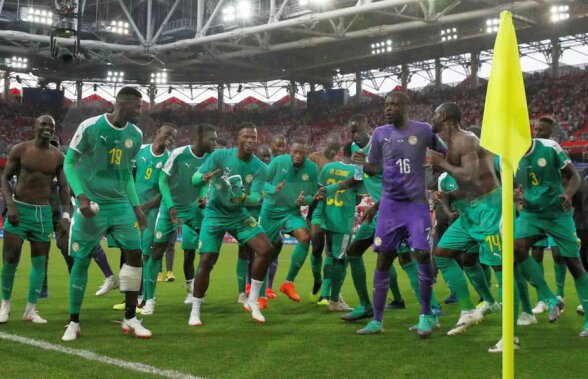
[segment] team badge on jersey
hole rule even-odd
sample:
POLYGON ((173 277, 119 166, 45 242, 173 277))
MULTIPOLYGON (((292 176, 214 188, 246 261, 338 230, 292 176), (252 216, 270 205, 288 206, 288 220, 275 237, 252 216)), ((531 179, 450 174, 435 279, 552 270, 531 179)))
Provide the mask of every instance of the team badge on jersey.
POLYGON ((541 167, 545 167, 547 164, 547 162, 545 158, 539 158, 537 162, 538 166, 541 167))
POLYGON ((133 141, 131 139, 127 139, 125 142, 125 147, 129 149, 133 146, 133 141))
POLYGON ((79 244, 80 243, 74 242, 72 245, 72 249, 74 252, 78 252, 80 247, 79 244))
POLYGON ((303 174, 301 178, 302 178, 303 181, 308 181, 309 177, 309 175, 307 174, 303 174))
POLYGON ((256 227, 258 224, 254 217, 249 217, 245 219, 245 224, 252 228, 256 227))
POLYGON ((251 183, 253 180, 253 175, 250 174, 245 177, 245 181, 248 183, 251 183))
POLYGON ((380 237, 376 237, 374 240, 374 245, 376 246, 380 246, 382 242, 381 238, 380 237))
POLYGON ((157 239, 161 239, 163 235, 161 231, 157 231, 159 232, 156 232, 156 237, 157 239))
POLYGON ((408 139, 408 143, 411 145, 416 145, 418 140, 416 136, 410 136, 408 139))
POLYGON ((159 169, 162 167, 162 163, 160 162, 159 161, 156 165, 156 168, 159 169))

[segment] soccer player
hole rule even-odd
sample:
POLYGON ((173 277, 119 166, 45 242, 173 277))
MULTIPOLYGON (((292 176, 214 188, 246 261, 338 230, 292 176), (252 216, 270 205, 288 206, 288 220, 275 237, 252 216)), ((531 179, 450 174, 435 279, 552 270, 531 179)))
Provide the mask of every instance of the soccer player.
POLYGON ((117 94, 113 112, 87 119, 80 124, 72 140, 64 162, 64 170, 71 188, 76 197, 77 202, 71 229, 69 247, 70 255, 75 259, 70 278, 70 321, 62 338, 63 342, 77 340, 80 334, 79 316, 86 287, 90 254, 103 236, 108 233, 119 243, 126 262, 120 270, 120 290, 125 293, 126 310, 121 329, 126 333, 133 332, 138 338, 150 338, 151 334, 135 316, 138 292, 140 288, 142 272, 140 228, 146 227, 146 219, 141 207, 135 188, 132 172, 137 154, 142 144, 142 131, 132 123, 138 118, 141 108, 141 93, 135 89, 130 87, 123 87, 117 94))
POLYGON ((257 144, 257 127, 251 123, 243 123, 237 129, 237 148, 216 150, 192 178, 193 185, 200 187, 212 179, 210 186, 211 191, 205 210, 200 235, 200 261, 198 273, 195 280, 193 305, 188 325, 195 326, 203 325, 200 319, 200 308, 209 283, 210 273, 217 260, 225 232, 229 232, 240 243, 246 245, 256 252, 252 267, 251 293, 244 305, 245 310, 249 311, 256 322, 264 323, 265 319, 260 310, 258 302, 261 287, 267 271, 272 247, 266 235, 255 219, 247 213, 245 206, 254 206, 259 203, 267 176, 267 166, 253 154, 257 144))
MULTIPOLYGON (((239 295, 237 303, 244 304, 250 291, 251 271, 251 266, 254 256, 254 252, 250 250, 247 246, 239 244, 237 264, 237 279, 239 295)), ((270 288, 266 288, 267 284, 267 280, 264 280, 264 284, 261 289, 259 301, 261 310, 267 307, 267 298, 276 298, 275 292, 270 288)), ((256 150, 255 155, 268 166, 272 158, 272 153, 270 149, 267 145, 260 145, 256 150)), ((251 216, 258 220, 260 215, 261 205, 253 207, 246 207, 251 216)), ((277 260, 271 264, 270 265, 270 270, 275 262, 277 266, 277 260)))
POLYGON ((325 232, 327 257, 332 259, 332 268, 329 278, 331 282, 328 310, 332 312, 346 312, 352 309, 341 299, 340 293, 347 265, 346 252, 352 239, 355 210, 360 198, 366 192, 362 181, 353 181, 355 167, 350 163, 351 151, 351 142, 343 147, 343 157, 342 161, 326 163, 319 176, 319 182, 321 186, 321 192, 324 192, 324 217, 321 227, 325 232))
POLYGON ((374 275, 374 319, 357 333, 362 334, 373 334, 382 332, 384 310, 389 284, 389 274, 390 266, 397 255, 402 242, 406 239, 418 262, 419 282, 421 305, 417 333, 423 337, 429 336, 437 322, 436 316, 432 314, 431 306, 432 286, 434 282, 434 272, 430 254, 430 243, 428 237, 431 227, 431 221, 425 187, 425 173, 424 168, 427 149, 446 151, 443 143, 433 132, 429 124, 410 120, 408 115, 409 99, 405 92, 390 92, 386 97, 384 108, 388 124, 374 129, 369 155, 361 151, 354 152, 353 163, 363 164, 365 173, 372 174, 382 173, 383 181, 382 195, 374 241, 374 249, 378 254, 376 269, 374 275))
MULTIPOLYGON (((532 247, 532 255, 539 265, 542 271, 544 271, 543 264, 544 249, 548 246, 550 247, 553 255, 553 260, 556 283, 556 295, 563 304, 563 301, 566 272, 566 265, 560 253, 558 248, 554 243, 553 239, 549 238, 550 239, 543 239, 535 243, 532 247)), ((539 119, 533 131, 534 138, 547 139, 551 138, 555 124, 555 120, 550 117, 544 116, 539 119)), ((538 314, 545 312, 547 309, 547 304, 539 297, 539 301, 533 310, 533 313, 538 314)))
POLYGON ((429 152, 432 166, 448 173, 455 180, 463 198, 469 203, 460 210, 460 215, 442 236, 433 253, 435 261, 446 282, 459 301, 461 310, 460 318, 455 326, 449 330, 448 335, 454 335, 464 331, 481 320, 486 312, 498 312, 501 308, 492 295, 483 270, 479 263, 477 254, 465 254, 464 268, 477 291, 481 294, 485 302, 484 308, 476 309, 472 301, 463 271, 459 266, 455 258, 462 252, 477 252, 481 250, 481 255, 501 256, 502 248, 500 228, 501 212, 501 192, 494 168, 493 157, 479 145, 479 140, 475 135, 460 128, 461 110, 455 103, 444 103, 436 109, 432 119, 433 130, 445 138, 448 144, 447 158, 437 152, 429 152))
POLYGON ((270 148, 272 160, 275 157, 283 155, 287 153, 287 142, 286 137, 282 134, 275 134, 272 138, 270 144, 269 148, 270 148))
POLYGON ((162 171, 159 175, 159 187, 162 199, 155 227, 155 236, 151 255, 146 265, 144 305, 142 315, 149 315, 153 313, 155 305, 155 288, 157 276, 161 269, 161 261, 168 244, 169 239, 181 224, 182 228, 182 247, 184 251, 184 268, 188 293, 192 294, 194 275, 194 258, 195 252, 198 247, 198 237, 202 221, 202 210, 200 206, 200 194, 192 187, 192 177, 209 157, 211 152, 215 149, 217 136, 215 126, 210 124, 200 124, 195 126, 193 144, 174 149, 170 156, 167 160, 162 171))
MULTIPOLYGON (((366 189, 372 199, 375 203, 374 207, 367 211, 364 217, 372 220, 362 222, 347 250, 347 256, 351 269, 354 285, 360 300, 360 306, 341 318, 345 321, 355 321, 360 319, 373 317, 372 305, 367 291, 366 274, 363 258, 365 252, 372 245, 377 223, 377 211, 382 192, 382 174, 371 175, 363 174, 363 181, 366 189)), ((368 155, 371 147, 371 138, 368 132, 368 120, 363 114, 352 115, 348 122, 349 134, 353 141, 351 148, 353 153, 360 150, 368 155)), ((419 300, 418 277, 417 263, 411 258, 410 249, 401 249, 399 259, 401 266, 408 276, 414 292, 419 300)), ((397 274, 392 263, 389 274, 390 286, 395 299, 385 308, 400 309, 405 308, 404 303, 400 294, 397 281, 397 274)))
POLYGON ((51 238, 53 234, 52 209, 49 203, 52 181, 56 177, 61 188, 60 197, 64 212, 60 225, 66 229, 69 225, 69 189, 63 171, 64 155, 49 143, 55 131, 55 121, 50 115, 43 115, 35 120, 35 139, 18 144, 11 149, 1 180, 3 194, 7 208, 7 217, 4 225, 3 264, 1 277, 2 287, 2 302, 0 306, 0 323, 7 323, 11 307, 11 297, 15 276, 21 253, 24 240, 28 240, 30 244, 32 266, 29 278, 29 291, 23 319, 40 325, 48 322, 37 313, 36 306, 42 287, 45 275, 45 263, 50 247, 51 238), (17 180, 15 188, 11 186, 10 181, 16 174, 17 180))
POLYGON ((310 233, 306 221, 300 211, 300 207, 311 203, 318 187, 318 170, 316 164, 307 159, 308 147, 307 142, 302 138, 295 138, 291 143, 289 155, 281 155, 273 158, 268 168, 268 183, 265 187, 266 198, 261 209, 260 222, 274 248, 270 261, 276 261, 280 252, 282 233, 288 233, 299 241, 292 254, 290 267, 285 281, 280 287, 280 291, 288 296, 291 300, 299 302, 300 298, 295 290, 294 281, 308 254, 310 239, 310 233))
MULTIPOLYGON (((567 155, 556 142, 546 139, 534 138, 530 149, 520 162, 515 178, 515 185, 522 186, 523 207, 515 223, 514 248, 516 262, 520 265, 525 277, 536 286, 543 299, 547 299, 549 315, 548 319, 551 323, 558 319, 563 306, 550 290, 538 265, 528 252, 532 245, 546 235, 553 238, 573 278, 580 302, 585 310, 588 305, 588 277, 580 258, 571 205, 572 197, 579 187, 581 179, 576 169, 567 155), (568 178, 564 187, 562 178, 568 178)), ((588 337, 588 316, 585 315, 584 325, 580 337, 588 337)))
MULTIPOLYGON (((312 272, 314 281, 310 296, 310 301, 314 303, 318 303, 322 305, 328 305, 328 295, 319 297, 319 291, 323 282, 321 274, 321 269, 323 266, 322 254, 324 249, 325 239, 325 234, 321 227, 323 217, 321 205, 317 209, 318 201, 313 203, 309 206, 308 217, 311 221, 311 242, 312 250, 310 259, 312 272)), ((324 149, 320 152, 311 153, 308 158, 317 165, 319 172, 321 171, 324 165, 335 160, 341 149, 341 137, 337 134, 331 134, 326 138, 324 149)), ((324 288, 330 289, 330 273, 332 265, 331 257, 326 257, 324 266, 325 278, 324 288)))
POLYGON ((166 233, 165 237, 158 238, 154 247, 157 248, 158 264, 149 266, 150 259, 152 252, 152 246, 156 237, 156 223, 169 219, 160 209, 163 191, 160 184, 160 175, 170 155, 168 148, 173 146, 178 132, 174 124, 164 123, 158 130, 153 143, 142 146, 137 156, 135 179, 135 186, 141 207, 147 218, 147 226, 142 232, 142 257, 145 269, 143 284, 144 294, 143 299, 145 303, 141 313, 146 316, 154 313, 154 292, 157 274, 161 271, 161 257, 169 245, 169 239, 175 237, 175 233, 166 233), (153 277, 152 266, 159 270, 153 277), (158 251, 163 247, 162 252, 158 251))

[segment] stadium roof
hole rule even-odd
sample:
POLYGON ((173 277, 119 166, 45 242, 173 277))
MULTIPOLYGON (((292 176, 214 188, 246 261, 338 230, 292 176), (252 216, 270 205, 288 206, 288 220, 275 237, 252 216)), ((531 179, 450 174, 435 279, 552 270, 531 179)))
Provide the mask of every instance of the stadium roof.
MULTIPOLYGON (((463 54, 491 49, 493 41, 492 23, 505 8, 513 12, 519 40, 536 53, 548 54, 547 43, 541 41, 567 36, 578 46, 586 45, 588 29, 588 5, 579 1, 542 1, 394 0, 158 0, 104 1, 80 0, 78 8, 82 22, 75 37, 56 37, 52 46, 50 34, 62 35, 74 19, 59 11, 74 2, 65 0, 20 2, 0 0, 0 55, 8 59, 14 56, 27 58, 27 67, 34 75, 54 80, 106 81, 108 72, 124 72, 124 81, 146 85, 154 79, 151 75, 165 70, 167 83, 230 83, 263 82, 280 79, 331 86, 340 76, 361 71, 396 69, 398 65, 416 62, 426 62, 441 56, 458 63, 463 54), (67 52, 72 53, 79 39, 77 60, 66 65, 67 52), (554 9, 563 15, 554 17, 554 9)), ((490 59, 489 54, 480 54, 481 64, 490 59)))

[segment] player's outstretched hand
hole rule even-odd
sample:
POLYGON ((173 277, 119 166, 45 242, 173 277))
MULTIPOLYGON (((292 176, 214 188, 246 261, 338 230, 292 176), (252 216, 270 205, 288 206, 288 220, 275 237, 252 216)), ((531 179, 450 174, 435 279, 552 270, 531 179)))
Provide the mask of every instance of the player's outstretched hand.
POLYGON ((524 195, 523 186, 521 185, 517 186, 519 187, 514 188, 513 193, 514 202, 524 204, 524 195))
POLYGON ((176 224, 180 224, 180 220, 177 217, 177 211, 175 207, 173 207, 169 209, 170 216, 172 223, 176 224))
POLYGON ((203 183, 204 182, 207 182, 213 178, 215 176, 221 172, 220 168, 215 170, 207 173, 203 175, 201 179, 203 183))
POLYGON ((431 166, 438 167, 445 159, 444 155, 440 153, 430 149, 427 150, 426 162, 425 166, 431 166))
POLYGON ((92 209, 90 201, 86 196, 82 194, 78 198, 79 206, 79 210, 82 216, 86 218, 91 218, 95 216, 97 214, 92 209))
POLYGON ((140 229, 143 230, 147 227, 147 219, 140 206, 136 206, 138 207, 135 207, 135 213, 140 229))
POLYGON ((305 197, 304 191, 301 191, 296 201, 296 203, 299 207, 300 206, 304 205, 304 201, 305 197))
POLYGON ((17 210, 15 206, 8 206, 7 213, 7 217, 11 225, 16 226, 14 227, 18 226, 19 222, 19 215, 17 210))
POLYGON ((325 198, 325 188, 323 185, 319 184, 317 193, 313 196, 313 200, 321 200, 325 198))
POLYGON ((359 151, 354 152, 351 157, 351 162, 354 164, 358 164, 362 165, 362 164, 366 163, 367 156, 365 152, 361 150, 357 150, 359 151))
POLYGON ((562 207, 565 212, 569 211, 571 209, 572 205, 572 200, 570 196, 564 193, 565 194, 559 195, 560 200, 561 198, 562 200, 562 207))
POLYGON ((286 180, 284 180, 278 184, 275 188, 275 192, 278 193, 282 190, 286 183, 286 180))

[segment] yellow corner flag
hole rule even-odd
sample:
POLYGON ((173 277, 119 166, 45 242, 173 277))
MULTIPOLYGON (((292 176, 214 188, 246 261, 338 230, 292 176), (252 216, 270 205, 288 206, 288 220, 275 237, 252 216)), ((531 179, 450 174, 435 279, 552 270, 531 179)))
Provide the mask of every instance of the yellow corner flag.
POLYGON ((503 272, 503 316, 502 323, 503 333, 502 337, 503 347, 503 378, 514 378, 514 330, 516 321, 514 311, 514 259, 513 246, 514 242, 513 223, 513 178, 520 160, 530 147, 531 143, 530 127, 523 79, 515 31, 511 12, 503 11, 500 18, 500 24, 494 47, 492 68, 487 91, 481 134, 481 146, 495 154, 501 158, 502 200, 503 224, 502 228, 503 250, 502 264, 503 272))

